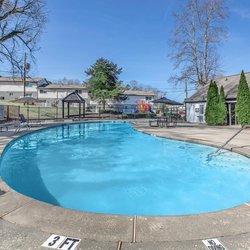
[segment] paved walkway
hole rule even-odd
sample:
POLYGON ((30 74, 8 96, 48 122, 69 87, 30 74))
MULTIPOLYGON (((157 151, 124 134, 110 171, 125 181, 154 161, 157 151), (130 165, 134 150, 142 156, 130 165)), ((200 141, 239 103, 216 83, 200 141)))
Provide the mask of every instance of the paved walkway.
MULTIPOLYGON (((230 209, 217 212, 197 215, 185 216, 154 217, 134 216, 119 216, 79 212, 54 206, 29 198, 17 193, 10 188, 0 179, 0 248, 5 250, 10 249, 46 249, 41 247, 42 243, 52 234, 56 234, 78 238, 82 240, 77 249, 91 250, 94 249, 108 249, 126 250, 146 249, 153 250, 178 249, 182 250, 187 249, 206 249, 201 239, 217 238, 230 250, 250 249, 250 204, 246 204, 230 209)), ((229 128, 227 127, 213 128, 201 126, 191 127, 183 126, 175 128, 151 128, 144 122, 139 122, 133 127, 145 133, 148 133, 169 138, 196 142, 200 141, 205 144, 220 146, 223 142, 236 132, 238 128, 229 128)), ((246 130, 229 145, 229 148, 235 151, 239 151, 250 156, 250 130, 246 130)), ((0 150, 2 150, 7 143, 16 137, 12 132, 5 132, 0 135, 0 150)))
MULTIPOLYGON (((155 127, 149 127, 148 122, 134 122, 134 128, 144 133, 151 134, 162 137, 184 141, 199 143, 214 146, 219 147, 231 137, 240 130, 240 126, 234 126, 230 127, 226 126, 218 127, 210 127, 202 125, 195 125, 197 126, 186 124, 181 124, 176 127, 163 128, 155 127)), ((250 155, 250 128, 244 130, 231 141, 225 148, 248 156, 250 155)))

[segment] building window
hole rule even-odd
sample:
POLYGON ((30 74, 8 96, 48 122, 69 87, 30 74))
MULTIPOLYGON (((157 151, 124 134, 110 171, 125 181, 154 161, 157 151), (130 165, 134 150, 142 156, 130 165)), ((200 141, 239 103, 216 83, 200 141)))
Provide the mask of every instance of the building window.
POLYGON ((203 115, 204 113, 204 105, 200 105, 199 108, 200 114, 203 115))
POLYGON ((152 99, 152 96, 146 96, 146 100, 149 101, 153 100, 152 99))
POLYGON ((41 94, 46 94, 48 92, 46 90, 42 90, 41 88, 40 93, 41 94))
POLYGON ((13 96, 14 94, 15 93, 11 92, 10 91, 9 96, 13 96))
POLYGON ((27 93, 26 96, 31 97, 32 97, 32 93, 27 93))
POLYGON ((82 94, 82 90, 78 90, 78 93, 81 94, 82 94))

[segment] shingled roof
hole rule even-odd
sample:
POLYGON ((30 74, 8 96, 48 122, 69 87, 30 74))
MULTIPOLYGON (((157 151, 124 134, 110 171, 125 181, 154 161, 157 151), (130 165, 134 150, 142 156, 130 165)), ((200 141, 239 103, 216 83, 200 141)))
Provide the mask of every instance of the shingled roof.
MULTIPOLYGON (((235 100, 237 96, 239 80, 240 80, 240 74, 236 75, 229 76, 216 78, 215 80, 219 89, 223 85, 225 92, 225 96, 226 100, 235 100)), ((189 98, 185 100, 186 103, 201 102, 206 102, 209 85, 207 85, 205 86, 200 88, 189 98)), ((250 89, 250 72, 247 72, 246 74, 245 72, 246 78, 250 89)))
POLYGON ((63 102, 72 103, 85 103, 85 100, 79 95, 77 91, 73 92, 68 95, 62 100, 63 102))
POLYGON ((47 85, 44 89, 48 89, 57 90, 61 89, 62 90, 86 90, 86 85, 80 84, 51 84, 47 85))

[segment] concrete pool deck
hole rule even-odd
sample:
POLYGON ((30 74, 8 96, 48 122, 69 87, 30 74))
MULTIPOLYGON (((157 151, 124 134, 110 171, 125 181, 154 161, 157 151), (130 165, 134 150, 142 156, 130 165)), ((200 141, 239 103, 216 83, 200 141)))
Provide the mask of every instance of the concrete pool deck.
MULTIPOLYGON (((81 242, 77 249, 115 249, 119 250, 130 249, 130 250, 139 249, 161 250, 166 249, 207 249, 201 240, 215 238, 219 239, 228 250, 233 249, 250 249, 250 203, 243 204, 237 207, 212 213, 184 216, 147 217, 141 216, 120 216, 80 212, 50 205, 24 196, 16 192, 10 188, 0 178, 0 249, 46 249, 41 246, 51 234, 63 235, 81 239, 81 242)), ((184 125, 174 128, 150 128, 146 122, 135 122, 133 127, 142 132, 173 139, 196 142, 209 145, 219 146, 237 131, 239 127, 222 127, 190 126, 184 125)), ((228 149, 250 156, 250 130, 245 130, 228 145, 228 149)), ((3 150, 7 143, 17 137, 12 131, 0 133, 0 152, 3 150)), ((18 136, 26 133, 22 132, 18 136)))

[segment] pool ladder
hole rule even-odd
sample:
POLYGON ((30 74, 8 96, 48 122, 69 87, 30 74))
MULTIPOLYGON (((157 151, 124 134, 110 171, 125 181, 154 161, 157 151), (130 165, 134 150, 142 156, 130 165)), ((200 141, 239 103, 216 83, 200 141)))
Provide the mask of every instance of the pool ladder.
POLYGON ((245 129, 248 128, 250 128, 250 125, 243 125, 241 129, 240 127, 240 130, 236 131, 238 132, 236 133, 231 137, 221 146, 214 152, 208 154, 207 159, 209 162, 214 156, 218 155, 219 152, 231 141, 239 134, 245 129))

